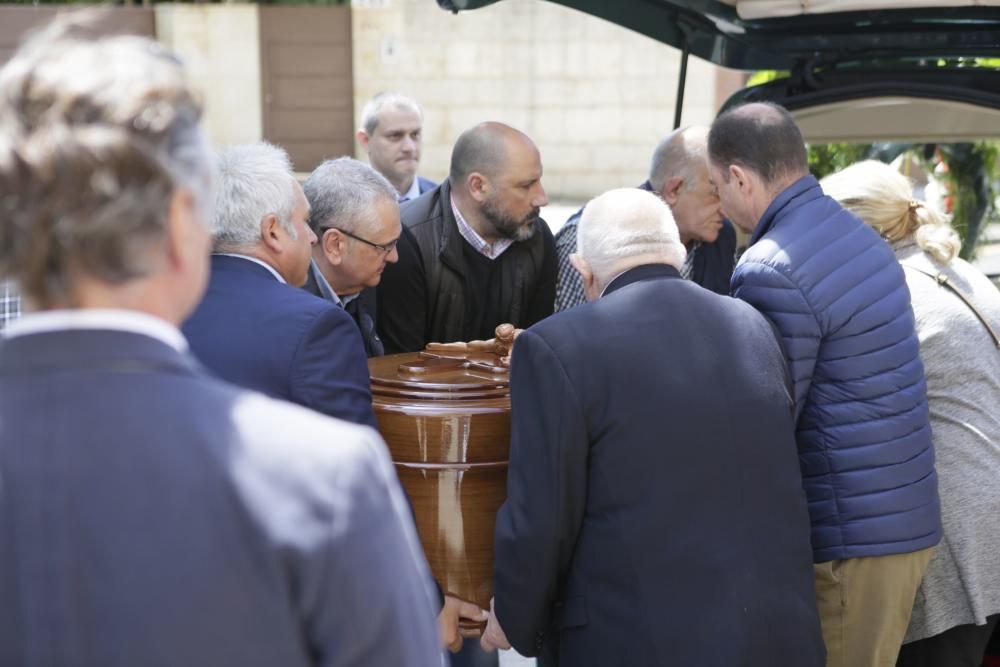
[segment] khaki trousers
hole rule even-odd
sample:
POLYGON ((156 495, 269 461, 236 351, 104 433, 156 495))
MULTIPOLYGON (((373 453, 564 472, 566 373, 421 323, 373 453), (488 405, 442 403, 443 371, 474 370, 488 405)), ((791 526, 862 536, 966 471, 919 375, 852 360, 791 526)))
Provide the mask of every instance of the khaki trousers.
POLYGON ((827 654, 827 667, 894 667, 909 621, 915 597, 934 547, 912 553, 824 562, 814 565, 817 600, 827 654))

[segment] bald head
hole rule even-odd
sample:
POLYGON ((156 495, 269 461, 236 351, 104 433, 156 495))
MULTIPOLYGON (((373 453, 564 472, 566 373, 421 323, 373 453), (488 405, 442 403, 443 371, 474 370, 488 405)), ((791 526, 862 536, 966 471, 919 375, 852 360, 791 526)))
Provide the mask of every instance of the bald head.
POLYGON ((549 202, 541 183, 542 169, 540 154, 534 143, 523 133, 502 123, 484 122, 466 131, 458 139, 453 150, 449 181, 451 192, 462 215, 478 234, 490 244, 502 238, 525 242, 534 235, 540 217, 540 209, 549 202))
POLYGON ((456 187, 462 183, 474 172, 493 178, 504 169, 509 161, 511 151, 526 148, 537 153, 537 148, 527 135, 507 125, 497 122, 484 122, 467 130, 460 135, 453 149, 449 177, 452 186, 456 187))
POLYGON ((709 136, 709 154, 712 164, 725 173, 730 165, 737 165, 754 171, 767 186, 774 186, 808 175, 807 153, 802 135, 790 114, 783 107, 770 103, 750 103, 731 109, 718 117, 713 124, 709 136))

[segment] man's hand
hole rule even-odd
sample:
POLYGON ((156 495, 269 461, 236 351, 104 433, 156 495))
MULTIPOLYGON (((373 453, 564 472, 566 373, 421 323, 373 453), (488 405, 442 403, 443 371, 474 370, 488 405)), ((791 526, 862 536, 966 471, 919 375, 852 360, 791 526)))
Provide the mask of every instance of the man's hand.
POLYGON ((459 626, 459 619, 465 619, 480 623, 487 621, 490 613, 471 603, 467 602, 456 597, 445 595, 444 604, 438 616, 438 623, 442 644, 446 648, 453 653, 461 650, 463 637, 479 635, 478 630, 462 630, 459 626))
POLYGON ((496 649, 510 649, 511 645, 507 639, 503 630, 495 613, 494 599, 491 598, 489 615, 486 628, 480 640, 481 648, 485 651, 492 651, 496 649))

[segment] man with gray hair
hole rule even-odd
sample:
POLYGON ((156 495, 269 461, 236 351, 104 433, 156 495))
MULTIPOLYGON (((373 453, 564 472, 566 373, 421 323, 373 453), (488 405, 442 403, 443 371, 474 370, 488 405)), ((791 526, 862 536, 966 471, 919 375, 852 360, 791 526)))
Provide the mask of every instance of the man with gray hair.
POLYGON ((361 147, 368 155, 371 166, 388 179, 396 191, 399 203, 409 201, 436 187, 436 183, 417 175, 421 154, 423 123, 423 112, 419 105, 411 98, 397 92, 388 91, 377 94, 365 104, 361 117, 361 125, 356 136, 361 147))
POLYGON ((481 643, 486 648, 514 646, 521 654, 545 656, 542 664, 581 667, 609 665, 715 665, 823 667, 824 653, 812 580, 808 515, 795 453, 791 401, 780 347, 768 321, 747 305, 680 278, 685 252, 667 205, 651 193, 631 188, 609 191, 588 203, 579 224, 578 251, 572 258, 590 303, 552 316, 521 333, 513 350, 511 372, 512 427, 507 500, 498 512, 495 536, 494 605, 481 643), (719 419, 719 405, 726 406, 726 419, 719 419))
POLYGON ((198 359, 225 380, 356 423, 375 426, 366 357, 358 329, 344 309, 297 289, 306 283, 316 236, 308 224, 309 205, 293 174, 287 154, 280 148, 264 143, 226 148, 217 155, 218 187, 212 233, 214 249, 210 284, 204 299, 183 328, 198 359))
MULTIPOLYGON (((681 276, 719 294, 728 294, 735 258, 736 235, 731 223, 722 217, 718 197, 709 177, 707 154, 708 127, 694 126, 673 131, 659 142, 652 157, 648 180, 638 188, 655 193, 669 205, 687 253, 685 262, 680 268, 681 276)), ((556 249, 559 265, 555 310, 561 311, 585 302, 583 286, 569 259, 576 250, 577 226, 582 209, 567 220, 556 236, 556 249)))
POLYGON ((395 263, 399 257, 395 248, 401 233, 399 206, 394 188, 383 176, 370 167, 354 159, 343 157, 335 160, 327 160, 316 169, 305 182, 304 191, 311 208, 310 225, 318 240, 313 249, 313 258, 305 288, 309 292, 343 307, 358 325, 368 357, 381 356, 385 350, 376 330, 376 287, 387 263, 395 263))
POLYGON ((176 55, 148 39, 128 36, 99 39, 80 17, 61 18, 21 48, 0 75, 0 274, 17 279, 29 312, 8 327, 0 350, 0 664, 33 667, 48 665, 288 666, 439 665, 427 568, 383 444, 374 432, 212 379, 190 355, 177 326, 196 305, 206 286, 212 201, 211 151, 199 124, 201 109, 176 55))

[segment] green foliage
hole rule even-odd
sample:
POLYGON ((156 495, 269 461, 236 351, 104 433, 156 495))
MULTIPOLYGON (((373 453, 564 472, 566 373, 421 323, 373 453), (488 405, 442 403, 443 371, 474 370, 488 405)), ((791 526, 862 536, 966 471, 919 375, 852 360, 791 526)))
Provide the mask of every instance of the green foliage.
POLYGON ((819 180, 854 163, 868 158, 872 145, 866 144, 834 143, 836 144, 825 144, 809 145, 808 150, 808 159, 810 172, 819 180))
POLYGON ((959 254, 963 259, 971 259, 986 222, 996 212, 993 203, 996 195, 994 188, 998 175, 998 160, 1000 144, 996 142, 943 144, 938 146, 938 152, 948 168, 942 175, 952 198, 953 214, 952 225, 962 238, 962 247, 959 254))
POLYGON ((961 257, 968 260, 973 256, 982 232, 988 222, 996 219, 997 213, 993 203, 996 196, 995 185, 1000 177, 1000 142, 985 141, 976 143, 932 144, 831 144, 809 145, 808 155, 810 171, 819 179, 863 159, 878 159, 887 163, 906 152, 912 153, 924 166, 925 170, 945 183, 951 202, 951 223, 962 239, 961 257), (946 170, 934 170, 938 162, 944 162, 946 170))
POLYGON ((787 78, 789 77, 789 71, 763 70, 754 72, 749 78, 746 85, 750 87, 767 83, 780 79, 787 78))

